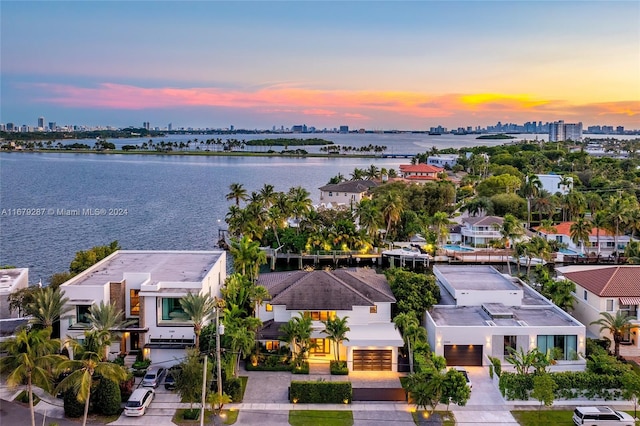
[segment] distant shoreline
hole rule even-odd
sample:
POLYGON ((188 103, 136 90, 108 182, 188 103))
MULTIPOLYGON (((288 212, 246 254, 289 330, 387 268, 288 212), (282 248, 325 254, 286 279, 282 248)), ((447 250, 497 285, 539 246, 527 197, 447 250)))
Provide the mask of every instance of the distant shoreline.
POLYGON ((0 150, 3 153, 42 153, 47 154, 54 153, 77 154, 122 155, 159 155, 182 156, 224 156, 265 157, 275 157, 298 158, 312 157, 319 158, 385 158, 385 155, 361 154, 337 154, 315 153, 304 153, 256 152, 230 151, 156 151, 134 150, 113 150, 71 149, 67 150, 63 149, 38 149, 30 150, 23 149, 19 150, 0 150))

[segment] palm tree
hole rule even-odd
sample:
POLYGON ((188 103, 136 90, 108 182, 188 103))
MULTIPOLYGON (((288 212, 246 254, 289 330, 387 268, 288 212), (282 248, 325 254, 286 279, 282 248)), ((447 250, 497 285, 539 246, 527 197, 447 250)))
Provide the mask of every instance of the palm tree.
POLYGON ((232 239, 231 244, 230 251, 233 257, 234 265, 234 269, 239 270, 240 273, 248 277, 253 283, 256 280, 259 272, 260 265, 266 263, 266 253, 260 249, 259 241, 252 241, 248 236, 244 236, 240 239, 232 239))
POLYGON ((70 306, 65 306, 70 299, 64 297, 59 288, 55 289, 47 287, 38 291, 34 295, 33 302, 28 304, 25 309, 26 314, 32 316, 31 323, 39 327, 52 329, 55 322, 63 315, 74 308, 70 306))
POLYGON ((334 356, 336 361, 340 361, 340 354, 339 350, 340 344, 344 341, 349 341, 345 334, 350 331, 350 327, 348 327, 347 322, 348 316, 341 318, 340 317, 330 318, 323 322, 325 328, 320 332, 326 334, 328 339, 334 343, 334 356))
POLYGON ((399 314, 393 319, 395 328, 400 330, 408 352, 409 360, 410 373, 414 373, 414 365, 413 352, 417 343, 426 340, 426 329, 421 327, 415 315, 405 312, 399 314))
POLYGON ((582 253, 584 253, 585 242, 589 239, 593 226, 590 221, 586 220, 582 217, 579 217, 570 227, 570 234, 572 241, 576 244, 580 244, 582 253))
POLYGON ((90 324, 90 328, 96 332, 101 337, 100 340, 103 345, 103 360, 108 360, 108 351, 111 344, 111 337, 120 335, 117 330, 126 327, 135 323, 135 320, 125 320, 124 312, 116 307, 115 303, 112 304, 101 301, 99 305, 93 305, 89 308, 89 312, 87 316, 90 324))
POLYGON ((392 226, 398 222, 404 209, 403 200, 400 194, 396 192, 390 191, 383 196, 380 203, 384 206, 382 212, 383 217, 387 225, 386 234, 386 238, 390 240, 390 233, 392 226))
POLYGON ((180 299, 180 305, 181 307, 193 323, 193 325, 195 336, 195 347, 200 348, 200 335, 203 327, 208 323, 216 309, 216 302, 207 294, 188 293, 180 299))
POLYGON ((18 332, 16 336, 3 342, 0 347, 4 354, 0 360, 0 372, 8 374, 6 381, 9 388, 14 388, 26 382, 32 426, 35 426, 35 415, 33 403, 33 384, 51 393, 52 383, 52 369, 66 358, 56 354, 60 347, 60 341, 56 339, 50 339, 51 333, 51 328, 46 328, 42 330, 31 330, 23 329, 18 332))
POLYGON ((380 177, 380 170, 376 166, 372 164, 365 172, 365 175, 368 180, 374 180, 380 177))
POLYGON ((436 232, 438 245, 443 245, 446 241, 449 231, 448 227, 449 223, 449 215, 444 212, 436 212, 429 221, 436 232))
POLYGON ((498 227, 502 238, 502 242, 505 246, 507 253, 506 259, 509 275, 511 275, 511 269, 508 252, 509 253, 511 243, 515 242, 514 240, 525 233, 522 225, 516 217, 510 214, 506 214, 503 221, 502 226, 498 227))
POLYGON ((600 325, 600 332, 605 331, 609 332, 613 336, 614 344, 614 356, 618 358, 619 352, 620 344, 625 334, 631 329, 632 325, 631 321, 637 318, 633 316, 630 316, 625 312, 618 310, 614 316, 607 312, 601 312, 600 314, 601 318, 590 323, 590 325, 600 325))
POLYGON ((312 330, 312 320, 310 316, 306 316, 300 313, 300 316, 296 316, 292 318, 286 323, 281 326, 279 330, 282 334, 282 339, 289 343, 294 360, 294 364, 297 368, 301 366, 306 353, 310 348, 310 341, 312 330))
POLYGON ((226 196, 227 201, 235 200, 235 205, 239 207, 240 200, 247 200, 247 191, 242 184, 238 183, 232 183, 230 186, 230 192, 226 196))
POLYGON ((591 221, 599 211, 604 207, 604 203, 602 199, 598 194, 594 192, 590 192, 585 195, 586 204, 590 212, 591 221))
POLYGON ((615 258, 617 262, 619 256, 618 241, 618 236, 620 233, 620 227, 628 220, 629 214, 629 204, 628 199, 617 196, 613 196, 609 198, 608 207, 609 205, 607 217, 609 223, 609 227, 614 231, 615 258))
POLYGON ((608 226, 608 222, 607 213, 604 211, 598 211, 596 214, 591 216, 591 222, 593 226, 596 230, 596 235, 597 253, 599 257, 601 249, 600 244, 600 231, 608 226))
POLYGON ((262 202, 265 208, 267 209, 272 206, 275 199, 275 193, 273 185, 267 184, 265 183, 261 189, 259 194, 262 202))
POLYGON ((310 194, 307 190, 300 186, 298 187, 293 187, 289 189, 288 194, 290 205, 290 210, 293 215, 298 222, 302 217, 306 216, 312 207, 312 202, 310 198, 309 199, 310 194))
MULTIPOLYGON (((104 380, 109 380, 119 384, 121 381, 125 380, 128 374, 124 368, 114 363, 102 361, 101 357, 98 353, 90 351, 83 351, 80 345, 71 339, 70 343, 75 346, 74 353, 81 354, 79 359, 67 360, 60 363, 57 369, 58 373, 68 370, 74 371, 62 380, 55 390, 58 392, 73 389, 77 396, 78 401, 85 404, 83 420, 83 426, 86 426, 92 385, 94 381, 94 375, 100 376, 104 380)), ((85 332, 85 336, 92 333, 93 332, 85 332)))
POLYGON ((361 229, 364 229, 368 236, 372 239, 374 238, 380 226, 381 219, 381 215, 375 203, 371 199, 363 198, 356 207, 355 215, 358 219, 358 223, 361 229))
POLYGON ((532 174, 527 176, 526 175, 524 186, 521 188, 522 194, 527 200, 527 228, 531 227, 531 209, 532 201, 539 193, 542 187, 542 183, 536 174, 532 174))

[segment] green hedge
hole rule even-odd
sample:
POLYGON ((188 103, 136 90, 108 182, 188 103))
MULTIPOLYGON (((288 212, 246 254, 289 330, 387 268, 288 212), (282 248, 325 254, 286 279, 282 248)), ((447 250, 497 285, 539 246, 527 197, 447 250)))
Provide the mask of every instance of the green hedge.
POLYGON ((231 397, 232 402, 238 402, 242 401, 242 382, 240 378, 231 377, 223 381, 223 392, 231 397))
POLYGON ((245 369, 248 371, 291 371, 292 367, 291 364, 283 364, 275 365, 271 366, 258 364, 254 366, 252 363, 248 362, 245 365, 245 369))
POLYGON ((330 370, 331 374, 336 375, 348 375, 348 371, 347 362, 345 361, 337 361, 334 360, 330 361, 330 370))
POLYGON ((290 386, 289 395, 290 402, 297 403, 346 403, 351 403, 352 399, 352 386, 350 382, 335 382, 313 381, 292 381, 290 386))
POLYGON ((294 374, 309 374, 309 364, 308 362, 304 362, 300 367, 294 367, 290 370, 294 374))
POLYGON ((114 415, 120 413, 121 409, 121 396, 119 384, 105 378, 101 378, 94 394, 94 408, 96 412, 108 416, 114 415))
MULTIPOLYGON (((571 399, 580 398, 613 400, 621 398, 621 387, 620 376, 596 374, 588 371, 582 372, 560 372, 548 373, 557 385, 554 398, 571 399)), ((530 392, 533 388, 533 378, 535 374, 524 375, 507 372, 503 372, 500 378, 499 387, 502 394, 507 400, 528 400, 530 392)))
POLYGON ((79 402, 77 399, 77 395, 72 388, 71 388, 64 392, 63 401, 64 411, 65 417, 74 418, 78 418, 84 415, 84 403, 79 402))

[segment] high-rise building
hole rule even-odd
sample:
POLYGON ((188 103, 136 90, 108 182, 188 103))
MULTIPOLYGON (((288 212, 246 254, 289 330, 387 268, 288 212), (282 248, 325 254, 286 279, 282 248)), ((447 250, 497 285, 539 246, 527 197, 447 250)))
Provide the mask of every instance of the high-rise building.
POLYGON ((172 131, 172 123, 168 123, 168 131, 172 131))
POLYGON ((339 132, 342 133, 349 133, 349 126, 343 125, 339 127, 339 132))
POLYGON ((49 122, 48 125, 49 130, 52 131, 56 131, 57 127, 56 122, 49 122))
POLYGON ((40 129, 44 129, 45 127, 45 121, 44 117, 39 117, 38 119, 38 123, 37 127, 40 129))
POLYGON ((143 128, 148 131, 149 129, 150 131, 150 122, 145 122, 147 121, 143 122, 143 128))
POLYGON ((562 120, 549 124, 549 141, 553 142, 569 140, 576 141, 582 140, 582 122, 576 123, 566 123, 562 120))

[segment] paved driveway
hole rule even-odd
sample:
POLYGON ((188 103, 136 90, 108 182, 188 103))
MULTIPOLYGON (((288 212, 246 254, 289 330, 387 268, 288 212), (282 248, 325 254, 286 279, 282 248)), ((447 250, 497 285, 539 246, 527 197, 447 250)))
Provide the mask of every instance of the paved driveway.
POLYGON ((128 417, 122 414, 119 419, 108 425, 125 426, 145 425, 164 426, 176 426, 171 420, 176 412, 176 406, 181 402, 178 394, 171 391, 165 390, 163 386, 160 386, 154 390, 156 393, 153 401, 147 409, 144 415, 139 417, 128 417))

